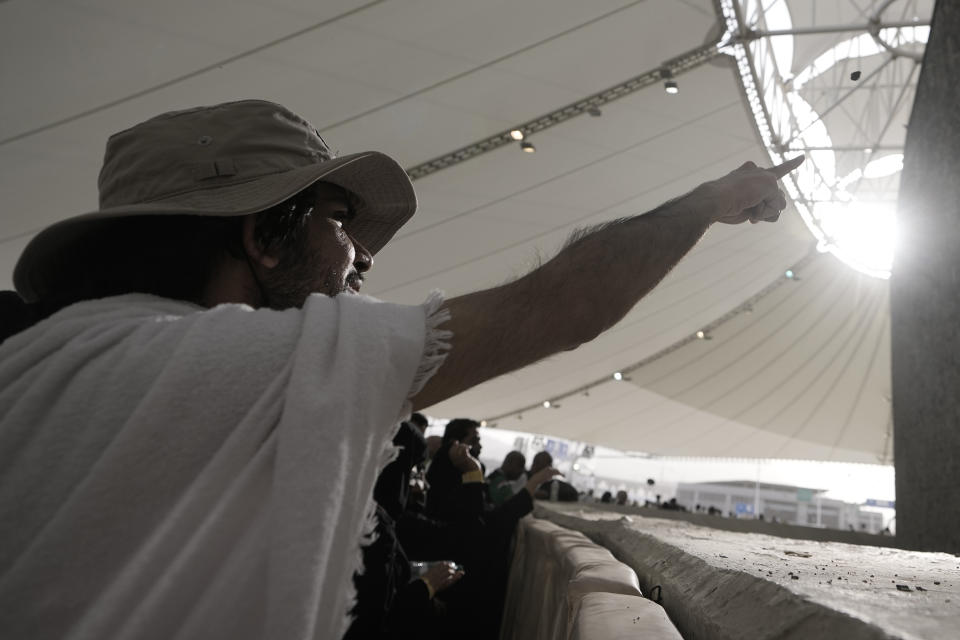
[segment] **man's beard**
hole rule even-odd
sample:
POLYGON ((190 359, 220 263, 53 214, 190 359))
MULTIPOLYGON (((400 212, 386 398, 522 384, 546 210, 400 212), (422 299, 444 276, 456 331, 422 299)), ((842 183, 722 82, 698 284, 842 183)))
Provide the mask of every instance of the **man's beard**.
POLYGON ((275 268, 268 271, 261 281, 261 290, 264 297, 263 306, 277 310, 302 307, 309 295, 313 293, 320 293, 330 296, 334 296, 342 292, 345 286, 335 273, 327 272, 320 287, 315 287, 315 277, 323 264, 318 251, 305 250, 282 262, 275 268))

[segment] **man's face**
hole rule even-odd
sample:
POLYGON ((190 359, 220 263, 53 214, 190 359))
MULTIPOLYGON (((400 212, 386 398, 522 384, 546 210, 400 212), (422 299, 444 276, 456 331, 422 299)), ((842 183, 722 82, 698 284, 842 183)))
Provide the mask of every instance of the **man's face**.
POLYGON ((474 457, 479 457, 482 447, 480 443, 480 435, 477 429, 475 428, 470 430, 465 438, 464 444, 468 445, 471 455, 474 457))
POLYGON ((359 293, 364 274, 372 266, 373 258, 367 249, 343 229, 343 225, 354 216, 345 191, 333 185, 320 183, 315 186, 316 199, 313 212, 308 220, 306 232, 307 236, 304 248, 295 255, 282 256, 278 265, 262 281, 272 308, 301 307, 310 293, 319 293, 332 296, 342 293, 359 293))

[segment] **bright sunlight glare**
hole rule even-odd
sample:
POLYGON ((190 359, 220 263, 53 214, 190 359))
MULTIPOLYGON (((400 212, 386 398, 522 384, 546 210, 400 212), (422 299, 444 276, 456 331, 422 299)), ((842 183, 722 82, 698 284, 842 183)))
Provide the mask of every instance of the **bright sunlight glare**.
POLYGON ((880 277, 888 277, 897 241, 895 206, 894 202, 874 202, 868 203, 853 201, 848 203, 834 202, 819 202, 814 207, 814 215, 818 218, 820 227, 826 236, 833 252, 841 259, 860 271, 880 277))
MULTIPOLYGON (((858 64, 877 65, 890 46, 920 52, 929 35, 929 26, 882 28, 876 38, 868 33, 839 37, 834 44, 821 54, 797 60, 794 35, 785 35, 756 39, 740 50, 733 46, 729 51, 742 59, 747 49, 752 55, 759 84, 753 95, 747 87, 747 95, 761 96, 763 109, 751 98, 751 107, 765 141, 773 149, 782 145, 773 155, 787 157, 803 152, 808 157, 787 186, 804 221, 817 240, 820 251, 828 251, 859 271, 880 278, 889 278, 897 239, 895 219, 897 183, 904 164, 902 153, 873 154, 874 138, 867 138, 860 152, 850 149, 850 122, 829 114, 833 109, 823 96, 835 78, 846 79, 845 69, 858 69, 858 64), (852 167, 850 152, 862 154, 852 167), (840 144, 844 151, 835 148, 834 139, 844 140, 840 144), (828 88, 808 88, 818 83, 828 88), (769 117, 769 129, 763 123, 769 117)), ((742 14, 749 25, 761 29, 789 32, 793 22, 787 0, 744 0, 742 14)), ((722 1, 728 29, 733 34, 736 22, 730 1, 722 1)), ((739 61, 742 76, 748 69, 739 61)), ((753 81, 748 78, 744 82, 751 87, 753 81)))

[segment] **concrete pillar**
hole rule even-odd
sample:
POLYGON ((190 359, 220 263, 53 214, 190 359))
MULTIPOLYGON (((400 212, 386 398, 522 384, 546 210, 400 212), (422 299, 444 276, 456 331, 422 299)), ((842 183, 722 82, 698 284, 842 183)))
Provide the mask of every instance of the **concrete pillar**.
POLYGON ((901 237, 891 277, 891 319, 894 435, 896 478, 897 542, 909 548, 960 553, 960 349, 960 107, 960 1, 938 0, 908 129, 898 208, 898 225, 901 237))

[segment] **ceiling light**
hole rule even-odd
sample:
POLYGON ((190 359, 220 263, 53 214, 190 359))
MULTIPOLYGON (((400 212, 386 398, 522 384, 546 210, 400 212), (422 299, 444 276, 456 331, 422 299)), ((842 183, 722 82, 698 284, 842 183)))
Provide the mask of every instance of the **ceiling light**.
POLYGON ((616 372, 612 375, 613 379, 619 381, 623 379, 622 373, 618 371, 619 372, 616 372))
POLYGON ((544 408, 551 408, 552 404, 549 400, 547 400, 543 402, 542 405, 544 408))
POLYGON ((705 339, 706 337, 706 333, 702 330, 701 330, 696 333, 696 337, 699 339, 705 339))
POLYGON ((510 131, 510 136, 513 140, 520 141, 524 139, 524 134, 520 129, 515 129, 510 131))
POLYGON ((791 270, 788 269, 785 273, 785 277, 789 279, 794 279, 795 277, 795 273, 791 270))
POLYGON ((520 146, 523 151, 527 153, 535 153, 536 149, 532 143, 525 141, 523 141, 520 146))
POLYGON ((664 80, 664 85, 665 91, 669 94, 677 94, 679 91, 678 85, 674 79, 672 71, 668 68, 661 68, 659 72, 660 77, 664 80))
POLYGON ((480 422, 480 426, 482 427, 486 427, 487 425, 487 421, 485 420, 481 420, 480 422))

